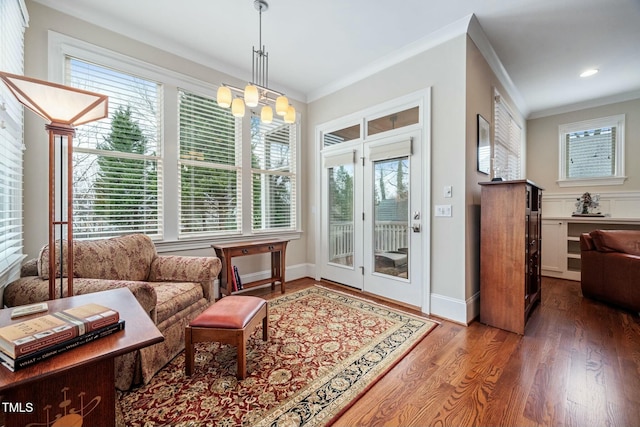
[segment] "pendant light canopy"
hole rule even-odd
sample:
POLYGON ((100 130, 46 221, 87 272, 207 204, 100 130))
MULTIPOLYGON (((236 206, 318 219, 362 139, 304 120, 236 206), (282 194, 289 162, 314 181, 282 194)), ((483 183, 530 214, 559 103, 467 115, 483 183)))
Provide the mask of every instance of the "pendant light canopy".
POLYGON ((254 6, 259 13, 259 49, 253 48, 252 81, 243 89, 238 88, 231 85, 225 84, 218 88, 217 95, 217 102, 219 106, 232 109, 232 114, 236 117, 242 117, 245 113, 245 107, 253 108, 262 105, 260 116, 263 123, 270 123, 273 119, 273 109, 270 104, 275 104, 276 115, 283 116, 286 123, 295 123, 295 108, 289 104, 288 98, 283 94, 268 87, 268 55, 262 42, 262 27, 261 22, 262 12, 268 10, 268 3, 264 0, 254 0, 254 6), (234 92, 237 96, 233 97, 234 92))

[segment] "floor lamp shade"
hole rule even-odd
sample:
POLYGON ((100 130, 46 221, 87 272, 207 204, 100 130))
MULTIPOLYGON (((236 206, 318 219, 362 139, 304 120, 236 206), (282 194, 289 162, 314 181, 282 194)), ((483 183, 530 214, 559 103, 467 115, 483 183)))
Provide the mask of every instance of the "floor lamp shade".
POLYGON ((0 71, 0 78, 20 103, 47 121, 45 128, 49 134, 49 299, 56 299, 56 277, 60 278, 60 297, 64 296, 62 286, 64 274, 67 276, 67 296, 73 296, 73 233, 72 229, 73 207, 72 144, 76 126, 104 118, 108 116, 108 96, 54 83, 0 71), (56 210, 56 187, 55 164, 56 157, 60 159, 59 177, 58 186, 60 190, 60 205, 56 210), (60 247, 56 249, 56 230, 59 235, 58 243, 60 247), (66 229, 66 250, 63 249, 66 229), (63 158, 63 153, 66 153, 66 166, 63 158))

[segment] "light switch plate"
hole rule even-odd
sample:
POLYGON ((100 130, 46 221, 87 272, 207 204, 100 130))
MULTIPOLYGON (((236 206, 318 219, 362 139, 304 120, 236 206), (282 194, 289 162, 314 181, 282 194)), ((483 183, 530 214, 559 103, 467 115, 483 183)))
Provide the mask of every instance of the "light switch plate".
POLYGON ((447 198, 451 198, 452 196, 452 186, 445 186, 444 189, 444 197, 447 198))
POLYGON ((452 215, 452 206, 450 205, 436 205, 435 208, 435 216, 438 217, 451 217, 452 215))

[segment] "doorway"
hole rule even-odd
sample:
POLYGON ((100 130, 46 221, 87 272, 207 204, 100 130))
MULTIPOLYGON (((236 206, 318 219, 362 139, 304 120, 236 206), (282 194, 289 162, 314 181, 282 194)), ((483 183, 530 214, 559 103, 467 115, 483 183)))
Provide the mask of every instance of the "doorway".
POLYGON ((423 212, 428 212, 424 195, 429 186, 424 177, 425 172, 423 129, 420 118, 420 107, 416 106, 370 119, 365 119, 359 124, 323 134, 324 146, 321 153, 321 176, 320 277, 388 299, 425 309, 425 275, 428 271, 425 249, 428 229, 423 212), (380 124, 386 121, 392 121, 394 126, 380 131, 380 124), (401 119, 404 123, 399 129, 395 126, 401 119))

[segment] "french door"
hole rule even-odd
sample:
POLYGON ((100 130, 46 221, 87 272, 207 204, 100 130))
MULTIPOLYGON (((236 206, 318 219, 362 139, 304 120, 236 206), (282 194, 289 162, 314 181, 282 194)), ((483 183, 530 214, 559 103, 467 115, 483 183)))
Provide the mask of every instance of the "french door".
POLYGON ((389 299, 420 307, 422 299, 422 265, 422 242, 423 218, 421 202, 422 186, 421 148, 420 131, 391 137, 356 140, 323 150, 322 193, 322 256, 321 277, 389 299))

